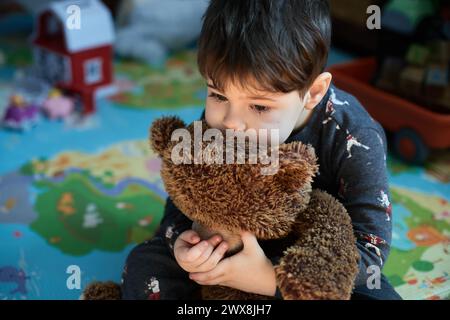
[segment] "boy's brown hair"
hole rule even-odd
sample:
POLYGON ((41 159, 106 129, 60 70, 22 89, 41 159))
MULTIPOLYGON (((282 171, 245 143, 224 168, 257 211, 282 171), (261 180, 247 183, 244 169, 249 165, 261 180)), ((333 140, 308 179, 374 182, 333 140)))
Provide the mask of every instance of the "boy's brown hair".
POLYGON ((248 90, 251 83, 253 89, 256 81, 256 89, 265 91, 286 93, 297 90, 303 95, 318 75, 324 70, 327 61, 331 35, 331 25, 328 0, 212 0, 204 16, 204 21, 199 40, 198 63, 200 73, 206 78, 211 80, 216 88, 223 92, 228 80, 248 90))

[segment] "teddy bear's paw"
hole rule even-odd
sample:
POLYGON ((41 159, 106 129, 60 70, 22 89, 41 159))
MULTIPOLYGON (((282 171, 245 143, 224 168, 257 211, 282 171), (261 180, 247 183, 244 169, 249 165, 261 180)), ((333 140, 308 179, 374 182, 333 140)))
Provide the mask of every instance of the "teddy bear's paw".
POLYGON ((319 255, 320 250, 296 246, 292 246, 286 250, 285 255, 280 261, 279 265, 275 267, 276 278, 278 287, 284 300, 346 300, 350 299, 354 281, 356 268, 352 265, 343 261, 335 264, 331 254, 326 254, 323 249, 319 255))
POLYGON ((121 300, 121 293, 120 286, 112 281, 106 282, 95 282, 91 283, 85 288, 83 293, 81 297, 82 300, 121 300))
POLYGON ((203 300, 270 300, 275 298, 273 297, 266 296, 250 293, 249 293, 232 288, 223 286, 203 286, 201 291, 203 300))

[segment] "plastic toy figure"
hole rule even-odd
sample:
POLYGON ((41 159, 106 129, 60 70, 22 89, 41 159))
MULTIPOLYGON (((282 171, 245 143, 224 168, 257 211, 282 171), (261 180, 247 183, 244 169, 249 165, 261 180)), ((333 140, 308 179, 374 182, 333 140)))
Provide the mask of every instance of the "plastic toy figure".
POLYGON ((57 89, 54 89, 50 91, 47 101, 46 99, 43 104, 42 108, 46 115, 51 119, 64 119, 72 113, 74 109, 74 101, 70 98, 62 95, 61 91, 57 89))
POLYGON ((8 128, 20 130, 28 130, 37 123, 39 114, 39 109, 36 105, 32 104, 27 104, 21 95, 16 94, 10 97, 10 104, 7 109, 4 116, 3 121, 3 125, 8 128))

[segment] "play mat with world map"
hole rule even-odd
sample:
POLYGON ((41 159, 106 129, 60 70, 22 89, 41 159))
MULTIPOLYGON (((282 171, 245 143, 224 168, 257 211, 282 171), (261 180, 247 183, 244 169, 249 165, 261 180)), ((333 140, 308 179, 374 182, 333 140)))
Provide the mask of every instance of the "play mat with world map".
MULTIPOLYGON (((204 83, 195 68, 195 52, 187 51, 172 56, 164 68, 154 69, 139 63, 127 61, 115 61, 115 73, 118 86, 125 89, 110 97, 97 100, 97 113, 82 123, 57 122, 44 119, 34 128, 24 134, 0 129, 0 299, 78 299, 84 286, 94 280, 111 280, 119 282, 125 258, 133 246, 152 236, 161 218, 166 195, 159 174, 159 161, 149 148, 147 137, 150 122, 161 115, 176 114, 189 123, 201 115, 205 94, 204 83), (71 266, 78 266, 81 273, 81 289, 66 286, 71 266)), ((393 209, 393 237, 391 254, 383 271, 404 299, 449 299, 450 292, 450 152, 435 153, 424 167, 407 166, 389 155, 388 160, 393 209)), ((30 63, 29 48, 12 41, 1 41, 5 59, 0 69, 0 111, 8 100, 12 78, 16 69, 30 63)), ((331 62, 342 61, 343 57, 332 52, 331 62)))

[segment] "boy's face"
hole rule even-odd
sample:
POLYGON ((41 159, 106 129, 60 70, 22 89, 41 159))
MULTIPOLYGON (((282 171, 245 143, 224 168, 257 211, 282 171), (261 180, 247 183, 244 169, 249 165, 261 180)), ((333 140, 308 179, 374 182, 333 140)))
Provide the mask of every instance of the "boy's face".
POLYGON ((232 129, 240 131, 251 129, 257 130, 262 129, 279 129, 279 144, 283 143, 289 136, 293 130, 299 128, 305 121, 311 110, 304 109, 308 94, 301 98, 298 91, 294 91, 287 93, 274 93, 257 90, 245 90, 229 82, 225 89, 225 92, 220 92, 208 79, 208 93, 206 101, 205 116, 206 121, 210 127, 220 129, 232 129))

